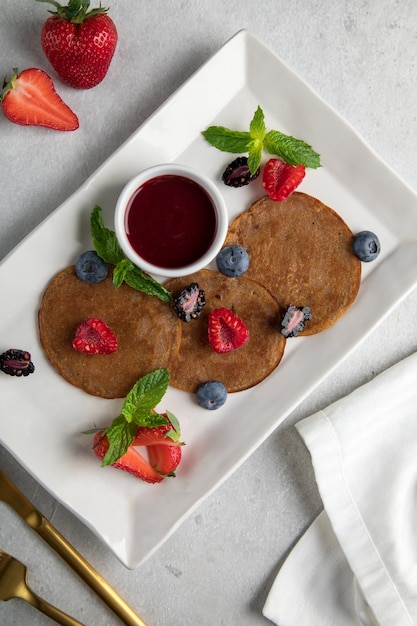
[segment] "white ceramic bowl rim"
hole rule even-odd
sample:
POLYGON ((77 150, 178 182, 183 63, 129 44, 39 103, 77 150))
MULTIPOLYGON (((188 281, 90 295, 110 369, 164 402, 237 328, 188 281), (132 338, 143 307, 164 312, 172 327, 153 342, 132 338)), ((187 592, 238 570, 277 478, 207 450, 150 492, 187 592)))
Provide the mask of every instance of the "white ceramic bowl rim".
POLYGON ((193 273, 206 266, 215 258, 222 247, 227 234, 228 226, 228 217, 226 205, 221 193, 213 181, 206 175, 194 169, 184 165, 173 163, 165 163, 147 168, 128 181, 122 190, 116 203, 114 219, 115 231, 118 241, 125 255, 137 266, 149 273, 167 277, 176 277, 193 273), (140 257, 132 247, 127 236, 125 226, 125 215, 129 200, 136 190, 147 181, 158 176, 173 175, 183 176, 199 184, 210 196, 217 212, 217 227, 215 236, 212 244, 205 254, 193 263, 186 266, 175 268, 166 268, 153 265, 140 257))

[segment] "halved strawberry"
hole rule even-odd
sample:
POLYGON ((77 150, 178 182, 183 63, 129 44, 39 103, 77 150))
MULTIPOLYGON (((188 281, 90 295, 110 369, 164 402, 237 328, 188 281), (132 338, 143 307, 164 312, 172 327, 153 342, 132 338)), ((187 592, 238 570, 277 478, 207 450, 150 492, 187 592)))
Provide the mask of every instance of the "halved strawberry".
POLYGON ((154 469, 163 476, 175 476, 175 471, 181 460, 182 456, 182 447, 178 444, 171 445, 160 444, 158 445, 150 445, 147 450, 149 462, 154 469))
POLYGON ((171 426, 167 425, 162 425, 158 427, 139 427, 135 438, 132 445, 137 446, 173 445, 181 445, 170 436, 166 436, 168 432, 172 432, 171 426))
POLYGON ((139 427, 134 440, 131 446, 146 446, 149 462, 154 469, 163 475, 174 476, 174 472, 181 460, 182 456, 182 447, 183 443, 179 441, 180 433, 176 431, 171 421, 169 424, 165 424, 158 427, 139 427))
POLYGON ((284 162, 280 159, 272 158, 265 165, 263 173, 263 186, 272 200, 277 201, 285 200, 298 186, 304 178, 306 169, 303 165, 294 166, 284 162))
POLYGON ((18 75, 16 68, 10 81, 4 80, 2 93, 0 97, 3 113, 11 122, 22 125, 35 125, 63 131, 75 131, 79 126, 78 118, 75 114, 64 102, 55 90, 53 82, 47 73, 40 69, 30 68, 23 71, 18 75))
MULTIPOLYGON (((149 483, 160 483, 165 477, 155 469, 151 465, 133 446, 130 446, 125 454, 112 465, 112 467, 125 471, 149 483)), ((103 460, 109 447, 107 436, 102 434, 102 431, 98 431, 95 435, 93 448, 96 455, 100 460, 103 460)))
POLYGON ((245 323, 230 310, 222 307, 222 308, 213 309, 209 314, 208 319, 208 336, 211 347, 218 353, 227 353, 244 345, 249 340, 249 330, 245 323))
POLYGON ((110 354, 116 350, 117 346, 117 339, 113 332, 105 322, 99 318, 88 318, 77 327, 72 344, 73 348, 78 351, 89 354, 110 354))

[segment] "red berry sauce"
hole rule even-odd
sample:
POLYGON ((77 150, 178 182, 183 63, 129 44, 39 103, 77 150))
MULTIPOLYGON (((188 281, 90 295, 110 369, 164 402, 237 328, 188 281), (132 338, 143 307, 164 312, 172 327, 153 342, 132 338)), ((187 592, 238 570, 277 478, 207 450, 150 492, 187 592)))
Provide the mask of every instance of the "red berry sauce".
POLYGON ((146 182, 131 196, 126 214, 126 230, 129 241, 134 250, 146 261, 162 268, 175 269, 197 261, 210 247, 215 237, 217 226, 217 217, 212 201, 206 191, 197 183, 185 177, 177 175, 160 175, 146 182))

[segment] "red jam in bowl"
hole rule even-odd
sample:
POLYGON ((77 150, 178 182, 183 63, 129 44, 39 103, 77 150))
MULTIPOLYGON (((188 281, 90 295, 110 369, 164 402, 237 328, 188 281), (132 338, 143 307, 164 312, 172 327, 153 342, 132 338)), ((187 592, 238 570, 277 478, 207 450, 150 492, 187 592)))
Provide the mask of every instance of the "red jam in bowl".
POLYGON ((157 176, 149 180, 139 187, 130 198, 126 212, 125 225, 127 236, 131 246, 144 260, 156 266, 173 269, 193 263, 205 254, 212 244, 216 234, 217 226, 216 212, 208 193, 196 182, 182 175, 167 174, 157 176))

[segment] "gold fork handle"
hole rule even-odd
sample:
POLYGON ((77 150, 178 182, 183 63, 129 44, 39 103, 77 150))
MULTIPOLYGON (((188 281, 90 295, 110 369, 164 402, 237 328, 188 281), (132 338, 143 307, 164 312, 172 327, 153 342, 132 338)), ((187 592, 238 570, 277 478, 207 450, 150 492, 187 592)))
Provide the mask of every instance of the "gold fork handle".
POLYGON ((66 540, 50 523, 46 518, 37 511, 33 511, 25 520, 66 562, 80 577, 112 610, 119 619, 127 626, 146 626, 146 624, 107 582, 66 540))
POLYGON ((49 603, 40 597, 28 588, 26 588, 25 593, 19 596, 38 610, 62 626, 83 626, 83 624, 49 603))

